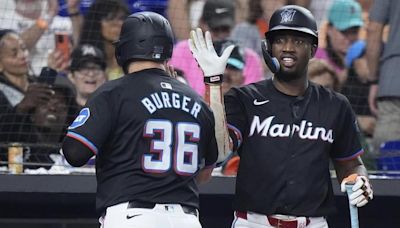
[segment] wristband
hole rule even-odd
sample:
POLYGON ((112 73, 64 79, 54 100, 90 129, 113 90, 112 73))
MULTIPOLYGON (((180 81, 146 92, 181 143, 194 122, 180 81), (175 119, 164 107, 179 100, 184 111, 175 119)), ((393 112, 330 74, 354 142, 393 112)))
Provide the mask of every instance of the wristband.
POLYGON ((208 84, 221 84, 223 80, 223 76, 222 74, 220 75, 212 76, 208 77, 204 77, 204 82, 208 84))
POLYGON ((48 26, 48 24, 47 20, 40 18, 36 20, 36 24, 39 28, 43 30, 47 30, 48 26))

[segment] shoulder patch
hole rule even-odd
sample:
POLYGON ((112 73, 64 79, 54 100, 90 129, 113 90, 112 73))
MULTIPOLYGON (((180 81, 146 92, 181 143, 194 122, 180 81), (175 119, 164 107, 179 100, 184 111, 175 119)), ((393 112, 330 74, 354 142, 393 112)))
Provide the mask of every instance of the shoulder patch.
POLYGON ((80 112, 79 114, 73 122, 68 128, 69 129, 74 129, 81 126, 87 121, 90 116, 90 112, 89 108, 83 108, 80 112))

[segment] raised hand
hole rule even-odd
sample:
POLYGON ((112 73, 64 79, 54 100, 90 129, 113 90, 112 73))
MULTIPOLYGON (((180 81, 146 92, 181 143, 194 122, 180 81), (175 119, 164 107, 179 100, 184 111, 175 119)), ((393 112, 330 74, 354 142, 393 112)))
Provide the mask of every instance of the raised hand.
POLYGON ((205 77, 211 77, 223 74, 225 70, 228 59, 231 53, 234 48, 234 45, 229 45, 219 57, 214 48, 212 41, 210 32, 208 31, 205 32, 205 38, 202 31, 199 27, 198 29, 190 31, 189 47, 194 57, 202 70, 205 77))
POLYGON ((17 112, 22 113, 28 113, 32 110, 41 105, 47 103, 55 92, 48 85, 44 84, 33 83, 29 85, 29 86, 22 101, 17 105, 17 112))

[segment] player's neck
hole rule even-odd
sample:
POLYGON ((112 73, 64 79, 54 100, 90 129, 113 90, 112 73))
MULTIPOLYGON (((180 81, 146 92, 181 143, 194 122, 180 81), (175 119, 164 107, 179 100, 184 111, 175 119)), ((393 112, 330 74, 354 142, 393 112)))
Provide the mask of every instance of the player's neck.
POLYGON ((276 79, 278 78, 274 78, 273 81, 273 83, 276 89, 283 93, 287 95, 294 96, 301 96, 304 94, 308 87, 308 80, 301 79, 297 80, 294 80, 290 82, 286 82, 279 80, 276 79))
POLYGON ((152 61, 137 61, 130 63, 130 64, 128 68, 128 73, 132 73, 140 71, 147 69, 156 68, 160 69, 165 70, 165 67, 163 63, 156 62, 152 61))

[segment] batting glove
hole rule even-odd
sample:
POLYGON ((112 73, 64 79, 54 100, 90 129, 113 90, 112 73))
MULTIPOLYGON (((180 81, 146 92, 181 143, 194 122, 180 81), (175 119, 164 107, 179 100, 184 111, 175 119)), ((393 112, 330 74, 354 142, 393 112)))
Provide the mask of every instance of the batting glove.
MULTIPOLYGON (((229 45, 219 57, 214 48, 210 32, 208 31, 205 32, 205 38, 201 29, 197 28, 198 29, 190 31, 189 47, 193 55, 204 74, 206 82, 213 82, 212 78, 213 76, 222 75, 224 72, 226 67, 227 61, 234 47, 234 45, 229 45)), ((222 80, 218 82, 222 83, 222 80)))
MULTIPOLYGON (((366 205, 369 201, 373 199, 373 191, 369 182, 368 178, 364 176, 357 176, 356 180, 352 188, 352 192, 349 196, 348 195, 350 204, 359 207, 366 205)), ((345 185, 349 183, 349 179, 344 179, 341 184, 341 191, 346 193, 346 189, 345 185)))

